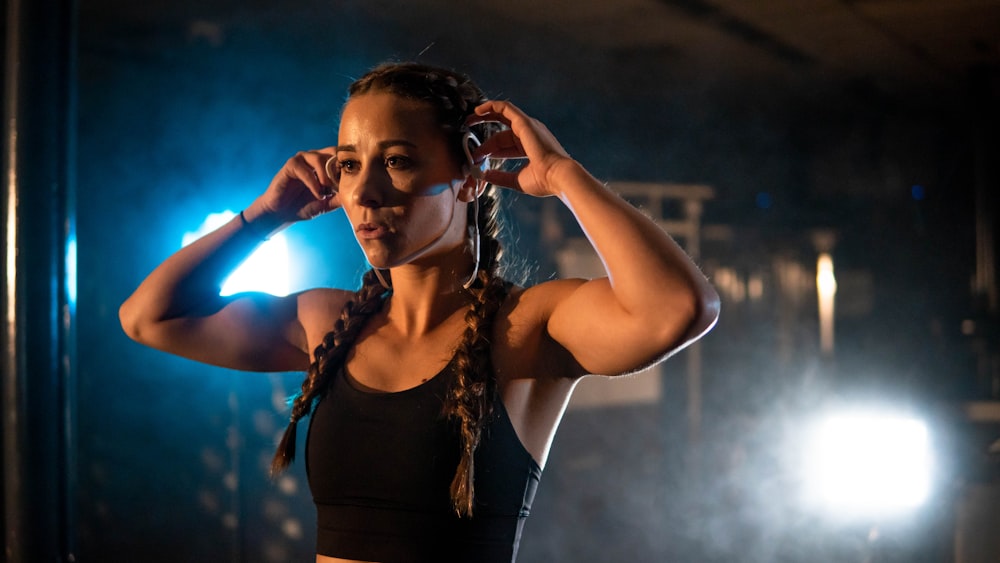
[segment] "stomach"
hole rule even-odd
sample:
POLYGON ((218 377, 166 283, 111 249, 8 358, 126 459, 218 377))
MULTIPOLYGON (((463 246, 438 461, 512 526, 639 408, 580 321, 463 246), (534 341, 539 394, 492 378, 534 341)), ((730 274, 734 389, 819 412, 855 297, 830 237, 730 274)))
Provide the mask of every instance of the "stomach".
POLYGON ((316 563, 379 563, 377 562, 366 561, 350 559, 345 559, 333 557, 322 555, 316 554, 316 563))

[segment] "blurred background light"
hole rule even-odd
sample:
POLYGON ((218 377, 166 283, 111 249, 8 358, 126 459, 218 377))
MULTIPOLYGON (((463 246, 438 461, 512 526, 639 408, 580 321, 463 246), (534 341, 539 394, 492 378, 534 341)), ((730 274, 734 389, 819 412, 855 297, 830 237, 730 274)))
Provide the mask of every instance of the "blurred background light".
POLYGON ((68 238, 65 251, 65 271, 67 294, 67 299, 70 305, 75 307, 77 299, 77 239, 75 233, 68 238))
MULTIPOLYGON (((259 246, 226 280, 221 288, 220 295, 226 296, 242 292, 263 292, 279 296, 287 295, 291 288, 289 251, 287 241, 283 233, 277 233, 259 246)), ((235 217, 236 213, 228 209, 222 212, 209 214, 201 225, 196 231, 184 233, 181 246, 186 246, 208 233, 220 227, 235 217)))
POLYGON ((805 464, 806 497, 809 503, 836 517, 854 517, 877 518, 895 515, 920 506, 930 495, 933 467, 933 461, 927 427, 920 419, 895 414, 871 412, 850 412, 827 416, 816 424, 809 438, 805 464))
POLYGON ((835 298, 837 287, 832 258, 829 253, 820 253, 817 262, 817 274, 816 281, 818 296, 818 309, 820 321, 820 341, 822 351, 827 354, 832 354, 834 347, 834 316, 835 298))

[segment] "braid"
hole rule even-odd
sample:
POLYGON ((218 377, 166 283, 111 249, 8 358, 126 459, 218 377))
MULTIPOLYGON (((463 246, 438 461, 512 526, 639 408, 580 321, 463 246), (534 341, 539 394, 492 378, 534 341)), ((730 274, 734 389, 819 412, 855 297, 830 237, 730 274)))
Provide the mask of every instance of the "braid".
MULTIPOLYGON (((497 383, 492 365, 490 336, 496 314, 505 299, 509 286, 500 275, 501 245, 497 237, 500 229, 498 206, 499 190, 489 185, 479 199, 478 230, 480 238, 480 267, 470 291, 476 299, 465 317, 467 326, 455 353, 456 379, 445 400, 444 414, 457 422, 460 432, 461 456, 451 488, 452 505, 459 516, 472 516, 474 495, 474 454, 486 422, 491 418, 497 391, 497 383)), ((383 92, 427 103, 433 111, 457 162, 464 163, 466 158, 462 144, 464 133, 471 131, 483 142, 502 127, 496 123, 484 123, 468 126, 466 120, 476 107, 487 100, 485 94, 464 74, 441 68, 417 63, 386 63, 371 70, 349 87, 349 97, 375 92, 383 92)), ((327 383, 329 365, 342 365, 344 352, 338 352, 352 342, 356 333, 343 342, 323 345, 332 351, 321 354, 326 357, 321 366, 320 349, 314 365, 293 410, 291 427, 293 432, 297 412, 304 416, 327 383), (313 373, 322 374, 323 380, 312 383, 313 373)), ((275 460, 276 468, 287 457, 280 448, 275 460)), ((469 219, 471 231, 473 213, 470 205, 469 219)))
POLYGON ((372 92, 384 92, 427 102, 437 114, 437 120, 446 134, 457 162, 465 162, 465 157, 461 144, 463 132, 471 130, 480 140, 484 140, 501 128, 497 123, 484 123, 469 127, 465 125, 466 118, 473 113, 474 107, 488 100, 482 90, 466 75, 446 69, 412 62, 408 63, 387 63, 377 66, 352 84, 349 89, 349 97, 372 92))
POLYGON ((351 300, 346 303, 332 330, 324 336, 322 343, 317 346, 314 352, 314 360, 308 369, 306 377, 292 403, 290 421, 278 446, 271 465, 271 475, 275 476, 287 468, 294 459, 296 446, 296 429, 298 421, 310 413, 317 399, 324 393, 333 377, 346 360, 346 355, 363 327, 371 316, 382 308, 386 295, 373 270, 369 270, 364 276, 362 286, 351 300))
POLYGON ((484 427, 493 414, 493 404, 498 390, 492 362, 490 336, 496 314, 506 297, 508 285, 498 273, 502 248, 497 237, 499 229, 496 188, 491 186, 480 198, 479 228, 483 258, 477 281, 471 288, 475 301, 465 317, 467 326, 455 355, 456 380, 447 397, 444 409, 444 413, 458 422, 461 442, 460 460, 450 490, 454 510, 461 516, 472 517, 474 501, 474 454, 484 427))

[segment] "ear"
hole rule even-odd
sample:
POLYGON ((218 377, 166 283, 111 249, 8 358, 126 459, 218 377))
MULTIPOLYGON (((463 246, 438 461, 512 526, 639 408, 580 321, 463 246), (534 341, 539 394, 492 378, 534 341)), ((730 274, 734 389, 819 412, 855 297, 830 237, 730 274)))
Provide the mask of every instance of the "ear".
POLYGON ((458 200, 464 203, 471 203, 480 195, 481 195, 485 186, 483 182, 468 174, 459 188, 457 196, 458 200))
POLYGON ((473 155, 474 149, 480 147, 481 143, 474 133, 468 131, 464 133, 462 141, 462 148, 466 159, 462 171, 464 176, 473 178, 481 183, 484 179, 485 170, 489 167, 489 158, 483 158, 478 164, 473 155))

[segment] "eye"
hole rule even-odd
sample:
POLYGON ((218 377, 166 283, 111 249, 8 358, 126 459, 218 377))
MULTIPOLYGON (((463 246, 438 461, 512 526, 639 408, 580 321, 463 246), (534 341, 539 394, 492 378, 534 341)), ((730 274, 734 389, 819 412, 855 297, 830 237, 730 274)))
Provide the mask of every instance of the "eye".
POLYGON ((359 169, 359 165, 356 160, 346 159, 338 160, 336 165, 338 172, 343 173, 350 174, 355 172, 359 169))
POLYGON ((393 155, 385 157, 385 165, 391 169, 406 169, 412 166, 412 160, 408 157, 400 155, 393 155))

